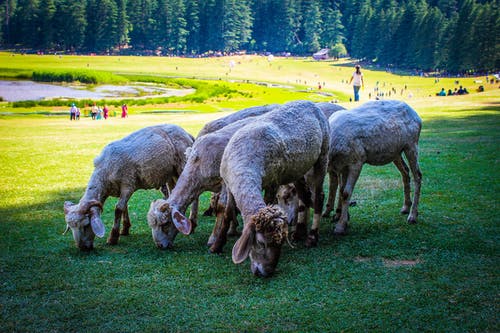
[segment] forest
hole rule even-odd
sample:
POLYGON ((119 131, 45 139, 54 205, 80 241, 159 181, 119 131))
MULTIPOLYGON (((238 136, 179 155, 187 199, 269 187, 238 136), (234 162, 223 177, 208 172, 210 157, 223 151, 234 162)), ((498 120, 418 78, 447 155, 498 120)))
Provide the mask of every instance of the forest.
POLYGON ((196 56, 207 54, 245 52, 302 55, 309 55, 323 48, 328 48, 332 57, 347 56, 387 68, 461 73, 497 71, 500 67, 500 19, 499 0, 78 0, 3 0, 0 9, 0 48, 43 52, 118 54, 147 54, 185 56, 196 56))

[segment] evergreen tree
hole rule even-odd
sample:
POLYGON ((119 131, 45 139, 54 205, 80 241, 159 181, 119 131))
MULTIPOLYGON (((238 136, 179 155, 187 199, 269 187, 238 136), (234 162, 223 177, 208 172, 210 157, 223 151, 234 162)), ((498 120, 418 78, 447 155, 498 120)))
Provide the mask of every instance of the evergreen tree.
POLYGON ((186 31, 187 29, 186 44, 187 52, 195 54, 199 53, 200 49, 199 45, 200 35, 200 15, 198 1, 196 0, 186 0, 186 31))
POLYGON ((334 45, 338 45, 344 43, 344 36, 343 32, 344 28, 342 22, 342 15, 340 11, 334 8, 328 7, 323 11, 322 20, 323 24, 321 36, 321 42, 324 47, 331 47, 334 45))
POLYGON ((17 7, 13 19, 13 28, 12 35, 15 41, 16 42, 26 47, 35 47, 37 42, 36 39, 38 35, 38 25, 39 21, 38 18, 39 11, 38 6, 38 0, 18 0, 17 7))
POLYGON ((57 47, 62 50, 77 50, 83 47, 85 39, 85 33, 87 24, 86 13, 86 6, 87 4, 85 0, 76 2, 69 0, 61 0, 58 5, 54 19, 55 37, 57 47))
POLYGON ((38 26, 37 47, 44 49, 51 48, 54 42, 54 36, 55 32, 53 19, 56 12, 56 6, 54 0, 41 0, 40 3, 38 18, 38 26))
POLYGON ((303 24, 304 34, 304 48, 306 52, 313 53, 317 51, 321 48, 320 39, 322 32, 322 27, 323 23, 321 19, 321 14, 319 9, 319 5, 317 0, 311 0, 307 1, 304 9, 305 13, 303 24))
POLYGON ((475 43, 471 38, 473 35, 473 28, 477 12, 476 10, 477 6, 474 0, 464 0, 459 11, 456 23, 454 24, 452 37, 449 42, 449 61, 446 67, 453 72, 462 72, 474 68, 474 62, 478 60, 473 58, 475 43))

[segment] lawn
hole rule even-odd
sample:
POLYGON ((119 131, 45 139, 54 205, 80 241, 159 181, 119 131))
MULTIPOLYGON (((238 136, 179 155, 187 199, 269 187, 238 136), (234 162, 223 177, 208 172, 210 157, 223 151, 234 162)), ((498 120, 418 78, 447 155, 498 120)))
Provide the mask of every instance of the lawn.
MULTIPOLYGON (((500 111, 498 87, 487 86, 487 92, 441 98, 427 95, 438 87, 432 78, 406 77, 366 70, 371 90, 375 78, 389 86, 409 84, 414 97, 402 96, 421 115, 424 124, 420 144, 420 161, 423 177, 419 224, 409 226, 399 212, 403 199, 400 176, 395 166, 365 167, 353 195, 358 205, 352 208, 349 235, 341 237, 332 236, 330 219, 322 219, 319 247, 310 250, 299 244, 294 248, 285 245, 275 276, 267 279, 256 278, 251 274, 248 261, 238 266, 231 262, 231 249, 235 239, 230 239, 222 255, 209 254, 206 245, 214 221, 209 217, 201 217, 196 232, 191 236, 178 235, 174 249, 160 252, 153 244, 146 217, 150 202, 161 195, 159 191, 137 191, 129 202, 132 223, 131 236, 121 237, 118 246, 107 246, 104 239, 98 239, 92 253, 79 252, 70 235, 61 235, 65 228, 63 206, 65 200, 79 201, 93 168, 92 161, 106 144, 145 126, 161 123, 177 123, 195 136, 205 122, 225 115, 221 112, 155 113, 137 112, 126 119, 112 118, 105 121, 93 121, 87 118, 72 123, 65 116, 21 115, 0 115, 0 322, 0 332, 156 332, 160 331, 187 332, 350 332, 369 331, 392 332, 499 332, 499 202, 500 182, 498 151, 500 140, 500 111)), ((266 58, 249 60, 240 71, 250 79, 286 83, 286 77, 332 71, 351 73, 351 67, 332 63, 290 59, 276 60, 269 65, 266 58), (269 69, 269 73, 250 70, 256 63, 269 69), (280 70, 274 67, 279 61, 284 62, 280 70)), ((112 71, 151 72, 167 63, 165 58, 136 59, 123 57, 106 61, 116 63, 112 71)), ((199 107, 230 112, 240 105, 247 106, 272 102, 264 97, 256 101, 212 100, 199 107)), ((186 59, 171 59, 187 75, 214 75, 215 69, 205 71, 204 62, 225 63, 228 58, 198 59, 200 68, 198 72, 184 64, 186 59)), ((100 56, 75 59, 75 66, 89 64, 109 70, 100 56)), ((106 201, 103 219, 109 233, 115 198, 106 201)), ((331 83, 343 87, 341 76, 332 76, 331 83)), ((204 193, 200 210, 208 206, 209 193, 204 193)), ((443 79, 438 83, 454 85, 454 79, 443 79)), ((304 97, 315 100, 317 94, 309 93, 304 97)), ((351 107, 355 104, 343 100, 342 105, 351 107)), ((345 94, 350 94, 350 87, 346 85, 345 94)), ((472 83, 474 78, 459 81, 472 83)))

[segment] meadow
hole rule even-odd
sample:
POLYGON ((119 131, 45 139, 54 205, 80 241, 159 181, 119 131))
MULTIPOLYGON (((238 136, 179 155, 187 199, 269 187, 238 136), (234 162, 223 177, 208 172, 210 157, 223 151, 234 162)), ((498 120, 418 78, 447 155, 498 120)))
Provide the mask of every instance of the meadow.
MULTIPOLYGON (((319 246, 310 250, 297 243, 294 249, 285 245, 275 276, 264 280, 251 275, 248 262, 236 266, 231 260, 231 249, 235 239, 230 239, 221 255, 208 254, 206 244, 213 222, 211 217, 201 217, 196 232, 191 236, 178 235, 173 250, 161 251, 154 246, 146 219, 150 202, 162 195, 157 190, 137 191, 129 202, 132 222, 131 236, 121 237, 118 246, 107 246, 104 239, 96 239, 95 250, 88 253, 76 249, 71 235, 61 235, 65 228, 63 208, 64 200, 79 201, 93 169, 93 159, 106 144, 143 127, 160 123, 178 124, 194 135, 209 121, 248 106, 300 99, 323 101, 335 99, 349 109, 357 104, 349 102, 351 88, 347 83, 353 64, 346 62, 315 62, 308 59, 287 59, 252 56, 200 59, 130 57, 34 56, 0 53, 0 77, 30 76, 33 70, 68 70, 86 67, 119 75, 152 75, 191 79, 208 79, 246 93, 212 97, 200 103, 186 101, 135 106, 128 118, 93 121, 88 118, 69 122, 68 107, 56 106, 15 107, 5 101, 0 104, 0 331, 5 332, 350 332, 368 331, 389 332, 499 332, 499 202, 500 182, 498 151, 500 140, 500 90, 497 85, 486 85, 483 94, 474 91, 482 77, 439 79, 395 74, 364 68, 366 86, 361 97, 362 103, 376 87, 389 91, 393 86, 398 93, 390 98, 406 100, 420 115, 424 123, 420 143, 420 162, 423 178, 419 223, 411 226, 399 212, 403 199, 400 175, 393 165, 364 168, 353 195, 357 205, 351 208, 349 235, 341 237, 332 235, 332 225, 329 218, 322 219, 319 246), (454 89, 456 79, 470 91, 470 95, 442 97, 434 96, 441 86, 454 89), (321 92, 316 85, 323 82, 321 92)), ((103 219, 109 233, 116 199, 112 198, 105 203, 103 219)), ((201 211, 208 207, 209 193, 202 195, 201 211)))

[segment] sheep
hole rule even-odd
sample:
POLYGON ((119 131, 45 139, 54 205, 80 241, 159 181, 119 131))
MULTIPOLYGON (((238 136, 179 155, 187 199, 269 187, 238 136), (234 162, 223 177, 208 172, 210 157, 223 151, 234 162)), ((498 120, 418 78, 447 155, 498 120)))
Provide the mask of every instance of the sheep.
MULTIPOLYGON (((85 192, 77 205, 67 200, 64 205, 65 220, 68 226, 72 231, 76 245, 82 250, 92 250, 95 236, 104 237, 105 228, 100 216, 106 199, 110 196, 120 197, 115 209, 114 224, 107 242, 111 245, 117 244, 120 234, 120 221, 123 217, 123 227, 121 235, 129 235, 130 225, 127 202, 137 189, 148 189, 159 188, 168 182, 171 189, 180 174, 186 161, 184 151, 194 143, 194 138, 179 126, 167 124, 142 128, 120 140, 108 144, 94 161, 94 170, 91 176, 85 192)), ((195 220, 197 215, 197 201, 192 206, 192 219, 195 220)))
POLYGON ((294 101, 286 104, 256 119, 236 132, 228 143, 223 155, 220 168, 220 173, 229 191, 230 201, 234 200, 236 206, 240 209, 244 224, 242 235, 236 242, 232 251, 232 261, 237 264, 242 262, 250 255, 251 269, 254 275, 266 277, 273 274, 278 262, 283 242, 287 239, 287 218, 282 209, 274 205, 266 205, 261 193, 263 188, 295 182, 298 190, 305 188, 299 184, 308 170, 312 169, 315 177, 314 188, 315 195, 314 210, 314 218, 311 232, 317 243, 317 232, 321 216, 322 203, 320 199, 324 176, 326 172, 329 132, 327 119, 318 107, 307 101, 294 101))
MULTIPOLYGON (((169 248, 173 246, 173 242, 177 234, 176 227, 190 233, 193 227, 191 221, 183 215, 188 204, 195 198, 205 191, 220 192, 224 185, 219 171, 220 163, 225 147, 235 132, 247 124, 253 122, 254 117, 248 117, 230 124, 216 131, 197 138, 188 152, 188 157, 185 167, 167 200, 159 199, 152 202, 147 217, 148 223, 151 228, 154 241, 159 248, 169 248)), ((210 251, 216 253, 221 252, 221 245, 213 238, 217 238, 219 221, 214 228, 214 232, 209 241, 210 251)), ((220 220, 225 209, 225 198, 218 201, 222 208, 217 209, 218 215, 217 220, 220 220)))
POLYGON ((340 235, 347 233, 348 219, 348 208, 352 192, 364 164, 379 165, 394 163, 402 175, 404 190, 404 202, 400 213, 409 215, 407 221, 412 224, 417 222, 418 210, 422 176, 418 162, 418 142, 422 124, 420 117, 410 106, 403 102, 391 100, 369 102, 348 111, 340 111, 334 114, 329 118, 330 130, 329 155, 328 173, 332 182, 328 202, 329 207, 333 207, 337 188, 340 179, 339 205, 333 222, 338 221, 333 232, 340 235), (409 170, 402 156, 403 151, 407 159, 414 179, 414 197, 413 206, 410 196, 410 183, 409 170))

